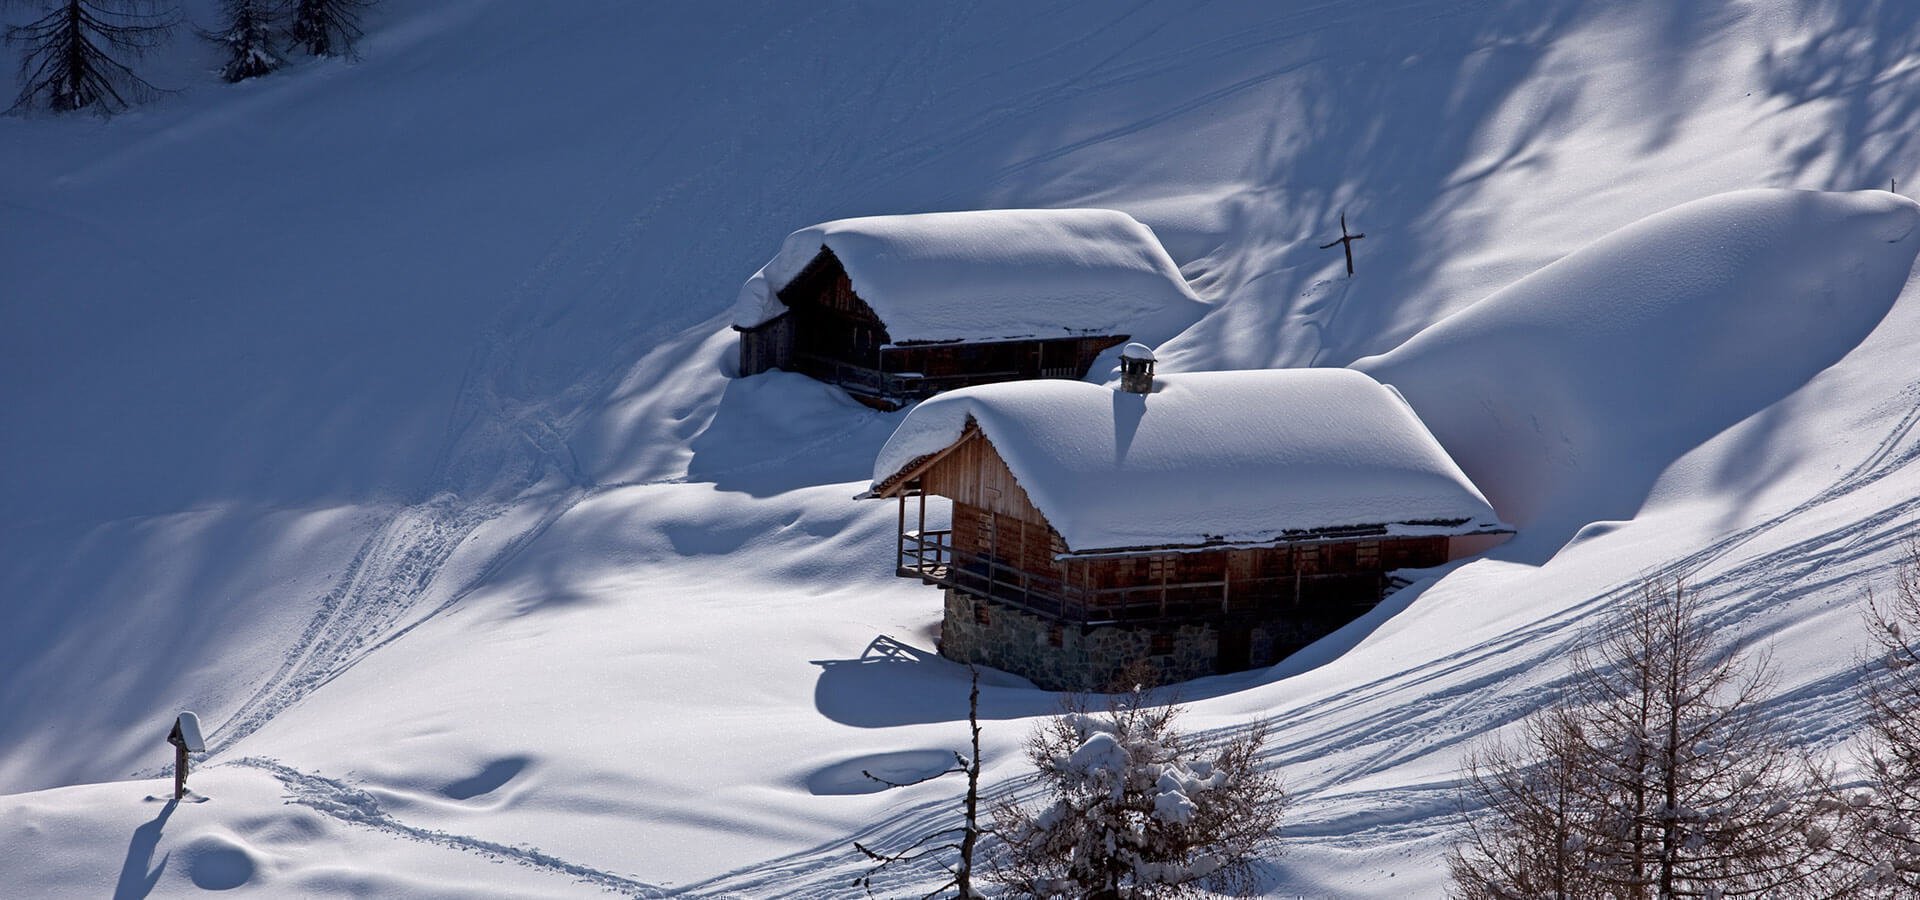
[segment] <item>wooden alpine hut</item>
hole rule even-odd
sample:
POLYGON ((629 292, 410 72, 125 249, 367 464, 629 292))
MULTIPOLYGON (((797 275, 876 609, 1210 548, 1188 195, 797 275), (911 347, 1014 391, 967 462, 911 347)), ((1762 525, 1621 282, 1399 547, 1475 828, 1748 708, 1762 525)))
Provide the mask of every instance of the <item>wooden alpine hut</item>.
POLYGON ((966 388, 928 400, 909 414, 876 459, 872 495, 899 501, 898 574, 945 589, 941 654, 1021 674, 1051 690, 1104 690, 1142 659, 1169 681, 1272 664, 1360 615, 1380 601, 1395 569, 1430 567, 1489 547, 1511 532, 1396 391, 1350 369, 1306 369, 1154 375, 1151 350, 1134 344, 1123 353, 1119 388, 1081 382, 1039 381, 966 388))
POLYGON ((886 410, 950 389, 993 382, 1044 378, 1081 379, 1099 354, 1142 333, 1176 333, 1204 310, 1151 230, 1122 212, 1095 209, 969 211, 844 219, 802 229, 788 236, 777 256, 745 283, 735 308, 734 327, 740 336, 739 374, 744 377, 777 368, 797 372, 840 386, 862 401, 886 410))

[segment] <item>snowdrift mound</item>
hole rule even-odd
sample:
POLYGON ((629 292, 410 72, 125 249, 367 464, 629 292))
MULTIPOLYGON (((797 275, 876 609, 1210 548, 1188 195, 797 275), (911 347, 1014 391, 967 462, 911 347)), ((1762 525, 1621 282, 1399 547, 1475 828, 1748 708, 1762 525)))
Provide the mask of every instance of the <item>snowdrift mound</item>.
POLYGON ((1887 192, 1833 193, 1754 189, 1704 198, 1629 225, 1428 328, 1389 353, 1357 361, 1354 367, 1398 388, 1504 519, 1521 527, 1524 544, 1549 552, 1585 522, 1632 517, 1661 471, 1683 453, 1794 390, 1855 347, 1892 307, 1920 249, 1920 204, 1887 192))

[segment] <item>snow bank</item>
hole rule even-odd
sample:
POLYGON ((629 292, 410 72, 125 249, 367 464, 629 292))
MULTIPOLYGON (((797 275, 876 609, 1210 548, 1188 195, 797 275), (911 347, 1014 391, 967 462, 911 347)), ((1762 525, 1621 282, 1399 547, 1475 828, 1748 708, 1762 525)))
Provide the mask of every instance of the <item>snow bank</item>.
POLYGON ((1920 247, 1920 204, 1887 192, 1828 193, 1752 189, 1694 201, 1625 227, 1421 332, 1392 352, 1358 361, 1354 367, 1398 388, 1505 519, 1533 529, 1535 539, 1557 543, 1586 521, 1631 517, 1661 470, 1688 449, 1787 394, 1850 351, 1884 316, 1898 295, 1920 247))
POLYGON ((894 341, 998 340, 1095 334, 1171 333, 1197 318, 1205 310, 1151 230, 1125 213, 1099 209, 991 210, 854 218, 828 222, 791 233, 777 255, 743 285, 734 311, 734 325, 749 328, 778 316, 786 309, 776 295, 826 247, 842 262, 857 293, 878 313, 894 341))
POLYGON ((980 386, 934 397, 912 411, 876 458, 873 481, 883 483, 920 457, 944 449, 960 437, 969 418, 977 422, 1033 501, 1075 552, 1146 546, 1268 542, 1299 530, 1389 524, 1398 532, 1461 533, 1502 528, 1492 509, 1400 398, 1373 380, 1350 370, 1318 369, 1176 374, 1158 378, 1153 394, 1137 395, 1086 383, 1048 380, 980 386))

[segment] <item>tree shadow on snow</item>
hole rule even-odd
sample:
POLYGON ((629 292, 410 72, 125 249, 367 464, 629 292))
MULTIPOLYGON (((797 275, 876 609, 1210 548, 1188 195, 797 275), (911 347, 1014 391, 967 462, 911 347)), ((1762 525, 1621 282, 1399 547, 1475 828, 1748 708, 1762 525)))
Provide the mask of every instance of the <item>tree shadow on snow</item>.
POLYGON ((1830 127, 1804 130, 1794 136, 1797 146, 1779 148, 1790 165, 1789 177, 1798 182, 1813 182, 1830 190, 1887 189, 1890 178, 1911 176, 1920 165, 1920 71, 1909 63, 1920 51, 1920 5, 1903 0, 1818 0, 1798 6, 1798 25, 1788 40, 1767 49, 1761 59, 1761 75, 1769 93, 1794 106, 1816 102, 1828 104, 1830 127))

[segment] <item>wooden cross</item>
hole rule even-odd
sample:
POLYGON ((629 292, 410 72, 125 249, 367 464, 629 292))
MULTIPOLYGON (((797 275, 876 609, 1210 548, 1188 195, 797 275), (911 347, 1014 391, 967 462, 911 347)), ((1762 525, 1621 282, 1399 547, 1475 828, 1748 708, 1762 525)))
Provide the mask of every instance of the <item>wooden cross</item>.
POLYGON ((1351 247, 1353 242, 1365 237, 1364 233, 1358 234, 1348 234, 1343 211, 1341 218, 1342 238, 1321 246, 1321 249, 1329 249, 1336 245, 1344 245, 1347 273, 1351 278, 1354 273, 1353 255, 1351 247))

